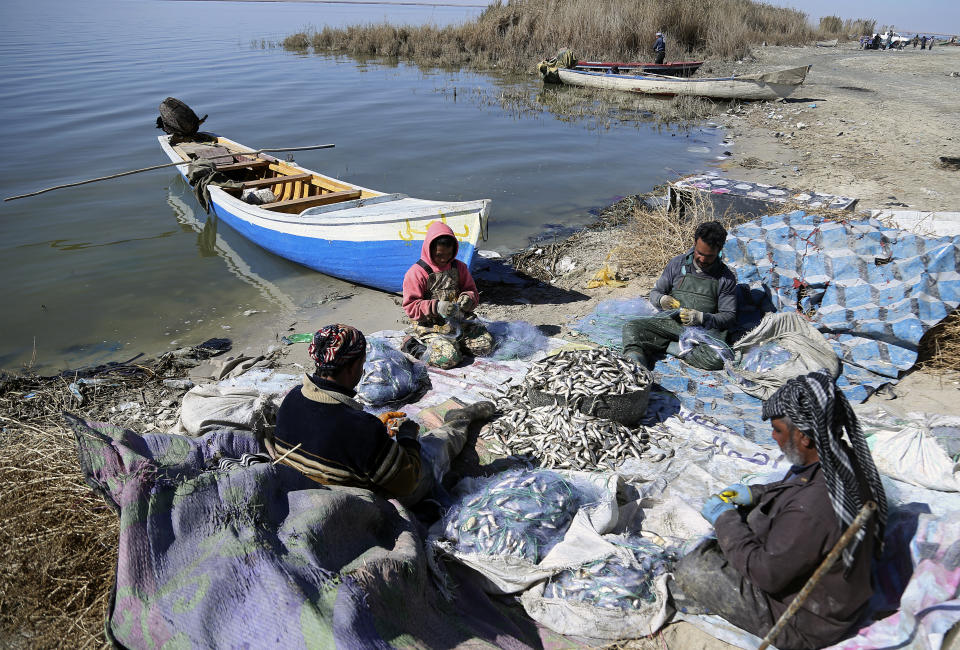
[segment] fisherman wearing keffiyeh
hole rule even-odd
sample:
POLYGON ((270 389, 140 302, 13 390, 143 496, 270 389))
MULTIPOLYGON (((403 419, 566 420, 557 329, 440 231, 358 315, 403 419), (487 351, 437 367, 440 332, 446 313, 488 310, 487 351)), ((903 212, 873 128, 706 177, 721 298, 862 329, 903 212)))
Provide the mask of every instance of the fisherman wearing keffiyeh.
MULTIPOLYGON (((433 467, 422 461, 418 423, 392 412, 380 417, 364 412, 363 405, 355 400, 356 388, 362 378, 366 351, 366 339, 360 331, 348 325, 334 324, 322 328, 315 333, 309 352, 316 365, 315 373, 304 376, 302 385, 291 390, 285 397, 278 412, 275 431, 264 440, 267 450, 273 459, 290 466, 321 484, 366 488, 388 498, 397 498, 407 505, 412 505, 427 495, 434 485, 433 467)), ((479 402, 468 407, 448 412, 444 425, 423 435, 434 449, 444 448, 451 459, 458 454, 466 441, 467 428, 472 420, 492 415, 495 406, 489 402, 479 402)))
POLYGON ((845 637, 864 610, 872 594, 871 561, 881 551, 886 513, 886 500, 880 478, 853 410, 828 373, 820 371, 791 379, 763 404, 763 418, 771 420, 774 438, 791 466, 783 480, 763 485, 736 484, 707 499, 701 514, 714 525, 717 537, 701 544, 678 563, 671 589, 678 607, 694 603, 761 638, 771 629, 867 501, 875 501, 878 509, 843 553, 843 562, 837 562, 823 577, 800 608, 772 643, 781 650, 825 647, 845 637))

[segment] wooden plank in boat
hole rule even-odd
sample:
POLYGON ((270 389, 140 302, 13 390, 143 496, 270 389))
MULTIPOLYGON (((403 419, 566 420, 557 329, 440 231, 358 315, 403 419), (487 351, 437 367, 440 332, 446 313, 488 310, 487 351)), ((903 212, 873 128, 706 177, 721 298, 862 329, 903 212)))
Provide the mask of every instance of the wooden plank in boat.
POLYGON ((274 177, 243 182, 241 189, 258 189, 279 184, 292 183, 302 181, 309 182, 313 175, 306 172, 302 174, 298 174, 274 177))
POLYGON ((228 171, 232 171, 249 168, 253 169, 267 167, 271 164, 269 160, 253 160, 249 161, 244 161, 235 163, 219 164, 216 165, 217 170, 223 172, 228 171))
POLYGON ((351 190, 328 193, 320 195, 284 200, 259 206, 265 209, 284 212, 298 212, 309 207, 313 207, 360 198, 361 194, 361 190, 351 190))

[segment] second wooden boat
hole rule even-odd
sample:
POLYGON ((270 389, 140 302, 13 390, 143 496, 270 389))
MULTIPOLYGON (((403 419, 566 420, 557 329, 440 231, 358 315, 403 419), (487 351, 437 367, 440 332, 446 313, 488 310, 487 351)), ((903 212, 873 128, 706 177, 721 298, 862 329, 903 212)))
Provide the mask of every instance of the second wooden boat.
POLYGON ((690 77, 701 67, 704 61, 687 61, 669 62, 660 64, 649 62, 605 62, 577 61, 574 68, 580 70, 618 74, 618 73, 643 72, 641 73, 681 77, 690 77))
POLYGON ((688 95, 730 100, 772 100, 787 97, 802 84, 811 66, 804 66, 760 74, 713 78, 686 78, 650 75, 605 73, 550 66, 545 62, 538 67, 545 82, 558 82, 569 85, 599 88, 655 95, 672 96, 688 95))

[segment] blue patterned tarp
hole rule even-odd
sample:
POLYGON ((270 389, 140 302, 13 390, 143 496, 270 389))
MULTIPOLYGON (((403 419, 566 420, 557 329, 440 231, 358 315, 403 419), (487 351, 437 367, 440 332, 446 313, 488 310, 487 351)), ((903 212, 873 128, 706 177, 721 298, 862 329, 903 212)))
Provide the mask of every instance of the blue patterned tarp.
MULTIPOLYGON (((842 373, 836 382, 851 402, 860 403, 884 384, 896 383, 899 373, 915 365, 921 336, 960 304, 960 237, 924 237, 882 226, 877 220, 834 221, 799 211, 784 215, 762 217, 731 229, 723 252, 725 260, 739 278, 739 325, 743 332, 760 322, 764 312, 801 310, 827 338, 842 361, 842 373)), ((770 444, 769 426, 760 419, 760 401, 743 393, 726 373, 697 370, 669 356, 656 365, 661 385, 674 393, 686 409, 709 416, 754 441, 770 444)))

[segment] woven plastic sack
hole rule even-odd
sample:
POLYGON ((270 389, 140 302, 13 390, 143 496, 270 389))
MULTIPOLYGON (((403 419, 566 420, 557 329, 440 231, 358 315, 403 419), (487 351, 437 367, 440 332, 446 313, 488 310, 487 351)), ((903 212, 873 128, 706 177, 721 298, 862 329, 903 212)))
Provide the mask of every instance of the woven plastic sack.
POLYGON ((630 299, 613 299, 600 302, 591 313, 573 324, 571 328, 584 336, 594 343, 618 349, 622 348, 622 331, 624 323, 637 318, 654 315, 660 312, 645 298, 634 298, 630 299))
POLYGON ((367 350, 363 375, 357 389, 357 397, 365 403, 375 406, 401 400, 417 390, 426 375, 426 369, 422 364, 412 361, 407 355, 392 347, 386 339, 375 337, 367 338, 367 350))

